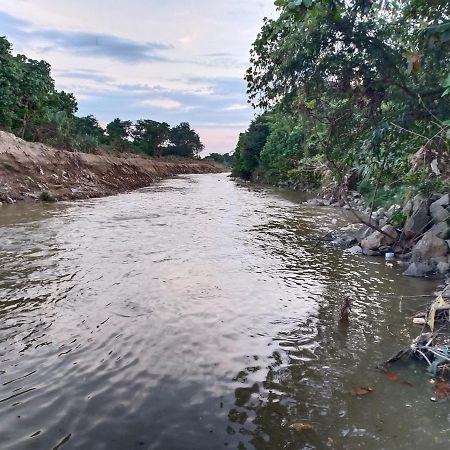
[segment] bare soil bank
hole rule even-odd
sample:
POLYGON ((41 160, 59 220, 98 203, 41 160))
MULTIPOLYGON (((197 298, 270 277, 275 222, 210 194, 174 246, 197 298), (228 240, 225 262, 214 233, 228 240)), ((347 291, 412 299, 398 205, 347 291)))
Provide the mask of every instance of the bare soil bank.
POLYGON ((156 180, 180 174, 193 174, 221 172, 222 168, 215 164, 202 161, 179 161, 144 157, 132 154, 117 156, 89 154, 60 150, 38 143, 27 142, 9 133, 0 131, 0 202, 11 203, 19 200, 38 199, 41 192, 48 192, 58 199, 77 199, 106 196, 147 186, 156 180))

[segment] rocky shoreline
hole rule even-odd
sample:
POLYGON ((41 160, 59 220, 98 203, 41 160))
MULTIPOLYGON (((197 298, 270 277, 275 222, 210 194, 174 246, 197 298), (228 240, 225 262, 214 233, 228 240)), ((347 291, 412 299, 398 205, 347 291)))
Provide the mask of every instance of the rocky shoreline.
POLYGON ((359 254, 382 257, 393 260, 404 269, 404 275, 414 277, 450 277, 450 198, 449 194, 436 193, 428 197, 417 195, 403 206, 394 205, 387 209, 381 208, 371 214, 369 209, 364 209, 364 203, 359 193, 351 192, 347 194, 348 204, 339 203, 330 198, 309 200, 308 204, 320 206, 343 207, 350 210, 364 221, 373 227, 359 223, 353 224, 335 233, 333 243, 347 249, 353 254, 359 254))
POLYGON ((130 154, 114 156, 107 154, 90 154, 60 150, 38 143, 26 142, 12 134, 0 131, 0 204, 12 204, 18 201, 58 200, 79 199, 107 196, 144 187, 159 179, 184 174, 217 173, 224 171, 222 167, 211 162, 190 160, 173 160, 161 158, 153 158, 130 154))

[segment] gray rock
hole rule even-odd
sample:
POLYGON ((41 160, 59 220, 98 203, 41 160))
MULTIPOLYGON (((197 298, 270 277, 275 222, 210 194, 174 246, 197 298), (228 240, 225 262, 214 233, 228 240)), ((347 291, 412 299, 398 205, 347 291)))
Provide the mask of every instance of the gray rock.
POLYGON ((364 255, 369 256, 381 256, 381 253, 379 251, 375 250, 368 249, 364 247, 362 251, 364 255))
POLYGON ((447 262, 439 262, 437 266, 437 271, 438 273, 443 275, 447 273, 448 272, 450 268, 450 264, 447 262))
POLYGON ((14 201, 11 197, 7 196, 6 199, 6 203, 10 204, 14 204, 15 203, 15 199, 14 201))
POLYGON ((423 277, 433 272, 433 268, 431 265, 424 263, 417 262, 413 262, 403 274, 403 275, 413 277, 423 277))
POLYGON ((442 296, 446 298, 450 298, 450 284, 448 284, 444 290, 442 292, 442 296))
POLYGON ((447 263, 448 261, 448 257, 446 256, 443 256, 439 257, 431 258, 429 262, 431 264, 435 266, 433 267, 437 267, 439 263, 447 263))
POLYGON ((445 221, 450 218, 450 212, 444 207, 438 204, 439 201, 432 204, 429 209, 430 210, 430 214, 432 218, 434 223, 437 224, 445 221))
POLYGON ((404 234, 408 237, 413 237, 420 234, 425 231, 431 222, 431 218, 428 213, 428 209, 427 200, 423 199, 419 205, 414 201, 413 211, 406 221, 404 228, 404 234))
POLYGON ((378 231, 376 231, 369 236, 362 240, 361 247, 364 249, 374 250, 384 246, 389 246, 393 244, 397 240, 399 236, 397 231, 394 227, 390 225, 386 225, 381 229, 390 236, 388 236, 378 231))
POLYGON ((412 252, 412 257, 413 261, 427 261, 433 258, 444 256, 448 254, 449 250, 447 243, 442 239, 436 236, 429 230, 417 244, 414 248, 412 252))
POLYGON ((450 225, 445 221, 435 225, 431 228, 429 232, 438 237, 445 240, 449 238, 450 238, 450 225))
POLYGON ((450 198, 449 194, 444 194, 446 195, 442 195, 439 199, 432 203, 433 204, 429 207, 431 208, 431 206, 436 205, 440 206, 445 207, 450 205, 450 198))
POLYGON ((332 244, 340 246, 347 247, 351 245, 356 243, 356 239, 352 236, 348 235, 344 235, 338 237, 332 241, 332 244))
POLYGON ((363 252, 362 248, 358 245, 357 246, 351 247, 349 250, 350 253, 354 255, 362 254, 363 252))
POLYGON ((411 200, 407 201, 409 202, 406 202, 402 210, 403 214, 408 217, 412 214, 412 211, 413 205, 411 200))
POLYGON ((401 210, 401 207, 399 205, 395 204, 393 204, 388 210, 386 213, 386 215, 390 220, 394 215, 394 214, 400 210, 401 210))

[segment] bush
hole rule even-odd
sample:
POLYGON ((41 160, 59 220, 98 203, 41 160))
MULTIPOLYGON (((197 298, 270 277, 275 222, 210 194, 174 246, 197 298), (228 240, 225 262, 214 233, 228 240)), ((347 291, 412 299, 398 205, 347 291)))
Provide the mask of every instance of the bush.
POLYGON ((45 191, 40 194, 40 198, 43 202, 50 203, 54 203, 56 202, 56 198, 53 195, 46 191, 45 191))

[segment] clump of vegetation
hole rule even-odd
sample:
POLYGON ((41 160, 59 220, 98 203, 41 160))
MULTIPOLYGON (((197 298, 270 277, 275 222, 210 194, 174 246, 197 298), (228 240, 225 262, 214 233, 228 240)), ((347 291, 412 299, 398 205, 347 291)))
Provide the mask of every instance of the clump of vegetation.
POLYGON ((49 203, 54 203, 57 201, 55 197, 50 193, 48 191, 44 191, 40 194, 39 198, 44 202, 49 203))
POLYGON ((234 156, 233 174, 246 179, 265 176, 274 181, 287 181, 291 175, 300 176, 297 169, 312 158, 323 157, 316 160, 316 165, 326 163, 338 187, 344 185, 347 174, 355 174, 361 193, 376 205, 392 204, 418 192, 429 193, 448 189, 450 173, 444 156, 449 154, 450 132, 450 39, 450 13, 447 0, 402 0, 395 2, 376 2, 364 0, 322 0, 302 1, 276 0, 279 17, 266 20, 252 47, 251 64, 246 75, 249 97, 254 107, 263 111, 240 137, 234 156), (422 149, 426 156, 418 166, 412 159, 422 149))
POLYGON ((94 152, 100 147, 105 150, 113 152, 134 152, 151 156, 173 155, 185 158, 196 158, 204 147, 198 134, 185 121, 172 128, 167 123, 144 119, 133 122, 116 118, 107 125, 105 129, 101 127, 97 119, 91 115, 84 117, 77 117, 78 106, 75 96, 71 93, 56 90, 54 81, 51 77, 51 67, 46 61, 38 61, 28 58, 24 55, 13 55, 11 43, 4 37, 0 37, 0 129, 11 132, 25 140, 41 142, 60 148, 85 152, 94 152))

